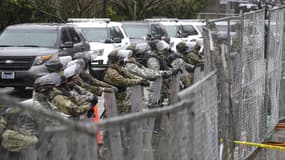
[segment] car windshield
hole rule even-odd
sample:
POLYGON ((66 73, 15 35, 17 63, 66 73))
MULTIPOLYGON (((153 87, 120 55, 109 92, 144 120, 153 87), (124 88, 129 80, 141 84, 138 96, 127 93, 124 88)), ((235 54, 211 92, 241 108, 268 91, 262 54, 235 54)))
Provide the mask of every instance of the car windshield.
POLYGON ((22 29, 24 30, 16 29, 6 29, 0 36, 0 46, 9 46, 28 47, 41 47, 54 48, 56 47, 57 39, 57 30, 45 30, 33 29, 35 30, 29 29, 28 30, 22 29))
POLYGON ((146 35, 147 37, 148 32, 148 28, 146 24, 144 25, 133 25, 123 24, 123 27, 129 37, 132 38, 145 39, 146 35))
POLYGON ((200 32, 201 34, 203 31, 203 25, 202 24, 199 24, 195 25, 196 27, 200 32))
POLYGON ((176 37, 177 33, 177 26, 175 25, 166 25, 164 26, 167 32, 170 37, 176 37))
POLYGON ((198 33, 195 28, 191 25, 183 25, 183 28, 184 32, 188 33, 190 35, 198 35, 198 33))
POLYGON ((107 28, 103 27, 101 28, 82 28, 82 32, 84 33, 86 37, 89 42, 103 42, 101 43, 105 42, 106 39, 108 39, 108 33, 107 28))

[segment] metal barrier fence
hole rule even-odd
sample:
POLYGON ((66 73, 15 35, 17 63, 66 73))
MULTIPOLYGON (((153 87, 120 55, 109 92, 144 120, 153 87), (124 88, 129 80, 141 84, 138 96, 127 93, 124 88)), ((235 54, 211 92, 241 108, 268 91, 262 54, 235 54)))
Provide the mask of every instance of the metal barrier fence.
MULTIPOLYGON (((283 34, 284 8, 269 10, 269 16, 268 23, 265 19, 265 10, 261 10, 254 12, 249 12, 237 17, 230 17, 209 22, 204 30, 205 44, 205 53, 206 61, 211 64, 212 68, 207 68, 206 71, 211 71, 215 66, 218 70, 218 78, 224 77, 226 83, 219 85, 219 90, 228 89, 228 94, 220 95, 221 97, 225 97, 218 106, 223 106, 223 109, 219 111, 219 131, 224 131, 218 136, 224 138, 261 143, 266 137, 266 133, 272 130, 279 120, 279 96, 281 73, 281 69, 283 42, 283 34), (228 24, 227 30, 222 31, 217 29, 215 24, 222 21, 228 24), (228 129, 222 125, 223 121, 228 123, 228 129), (217 60, 213 54, 219 58, 217 60), (232 118, 226 115, 232 115, 232 118)), ((227 154, 227 157, 231 156, 235 159, 246 159, 256 148, 245 146, 235 146, 234 150, 230 144, 224 151, 230 148, 231 152, 227 154)), ((219 79, 218 83, 223 83, 219 79)))
MULTIPOLYGON (((117 111, 115 98, 114 94, 104 94, 106 113, 109 118, 100 122, 96 125, 90 122, 66 119, 55 113, 46 112, 45 110, 38 110, 39 106, 32 107, 20 105, 5 96, 0 95, 0 101, 14 106, 18 105, 34 115, 40 112, 39 116, 33 116, 35 121, 39 125, 38 132, 39 142, 34 146, 19 152, 6 152, 0 148, 1 160, 27 159, 31 160, 40 159, 82 159, 87 160, 91 159, 126 160, 141 160, 145 159, 150 160, 156 160, 160 159, 169 160, 177 159, 182 160, 187 160, 191 159, 200 160, 211 159, 218 160, 217 112, 218 104, 216 83, 216 73, 212 72, 191 87, 179 93, 178 77, 173 77, 170 88, 171 100, 174 104, 170 106, 155 108, 150 110, 142 111, 142 103, 141 86, 130 87, 131 93, 132 114, 117 116, 117 111), (97 128, 103 129, 104 144, 98 148, 96 138, 97 128), (155 133, 156 128, 155 124, 159 117, 162 118, 160 125, 163 129, 155 133)), ((157 79, 156 86, 160 86, 161 80, 157 79)), ((154 97, 154 102, 159 99, 154 97)), ((159 88, 154 90, 161 90, 159 88)))

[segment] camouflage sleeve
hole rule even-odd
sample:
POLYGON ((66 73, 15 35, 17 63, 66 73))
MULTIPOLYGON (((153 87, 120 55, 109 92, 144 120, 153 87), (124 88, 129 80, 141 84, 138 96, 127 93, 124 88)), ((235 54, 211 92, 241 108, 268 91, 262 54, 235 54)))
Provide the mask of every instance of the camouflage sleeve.
POLYGON ((75 80, 75 82, 76 84, 90 92, 94 93, 93 94, 101 96, 103 91, 103 89, 104 88, 95 86, 89 85, 90 84, 84 82, 82 79, 78 78, 75 80))
POLYGON ((112 88, 113 86, 109 84, 99 80, 95 78, 89 74, 84 72, 85 73, 81 73, 80 77, 81 76, 83 80, 87 80, 90 81, 91 85, 102 87, 107 88, 112 88))
POLYGON ((187 55, 187 59, 189 63, 193 65, 202 64, 204 63, 204 60, 200 58, 199 57, 199 56, 192 52, 191 52, 187 55))
POLYGON ((122 70, 129 79, 138 79, 142 80, 142 77, 131 73, 127 70, 123 68, 122 69, 122 70))
POLYGON ((155 58, 149 58, 147 62, 147 67, 157 71, 160 70, 160 65, 159 61, 155 58))
POLYGON ((107 82, 117 87, 123 86, 127 86, 136 85, 141 83, 141 80, 139 79, 133 79, 125 78, 119 74, 116 70, 109 68, 106 73, 104 79, 107 82))
POLYGON ((184 62, 185 64, 185 69, 188 70, 192 70, 196 67, 194 65, 184 62))
POLYGON ((58 108, 59 111, 69 115, 77 116, 81 114, 86 113, 90 108, 89 104, 87 103, 79 105, 78 104, 73 102, 70 98, 62 95, 57 95, 52 99, 51 103, 58 108))
POLYGON ((137 75, 144 78, 145 79, 153 79, 157 77, 158 76, 160 75, 155 71, 151 69, 144 67, 139 67, 138 65, 132 64, 128 64, 124 67, 131 73, 137 75))

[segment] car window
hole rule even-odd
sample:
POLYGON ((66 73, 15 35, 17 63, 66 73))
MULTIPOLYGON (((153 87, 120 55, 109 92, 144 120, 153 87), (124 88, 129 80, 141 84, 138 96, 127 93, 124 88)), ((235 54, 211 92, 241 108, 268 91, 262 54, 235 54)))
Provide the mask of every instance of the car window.
POLYGON ((195 28, 191 25, 182 25, 183 27, 184 32, 189 34, 190 35, 198 35, 198 33, 195 28))
POLYGON ((108 31, 106 27, 100 28, 95 28, 89 27, 91 28, 85 28, 85 27, 81 29, 83 33, 89 42, 105 42, 106 39, 108 39, 108 31))
POLYGON ((72 39, 71 39, 69 34, 67 28, 63 28, 61 32, 61 43, 70 42, 72 42, 72 39))
POLYGON ((80 43, 81 41, 80 37, 77 32, 76 32, 74 28, 69 28, 69 30, 72 40, 73 43, 80 43))
POLYGON ((167 32, 170 37, 176 37, 177 33, 177 26, 175 25, 166 25, 164 26, 167 32))
POLYGON ((132 38, 135 39, 133 38, 143 39, 147 36, 148 32, 148 28, 147 24, 123 24, 123 27, 127 34, 132 40, 132 38))
POLYGON ((56 30, 33 29, 8 29, 4 31, 3 31, 1 35, 0 36, 0 45, 17 46, 36 46, 43 47, 54 48, 56 47, 58 34, 56 30))
POLYGON ((152 24, 151 27, 151 35, 158 35, 163 36, 164 35, 162 30, 160 26, 157 24, 152 24))
POLYGON ((110 38, 112 39, 116 38, 120 38, 123 39, 124 37, 119 27, 115 26, 117 27, 111 27, 110 30, 110 38))

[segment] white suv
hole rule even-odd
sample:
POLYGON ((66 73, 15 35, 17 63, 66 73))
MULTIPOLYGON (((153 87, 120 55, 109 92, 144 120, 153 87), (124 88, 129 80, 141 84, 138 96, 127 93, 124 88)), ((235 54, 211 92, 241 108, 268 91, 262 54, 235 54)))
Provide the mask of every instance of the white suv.
POLYGON ((107 66, 108 56, 112 50, 122 49, 126 49, 130 44, 130 41, 122 27, 121 23, 115 22, 111 22, 110 19, 100 18, 92 18, 88 19, 84 18, 70 18, 72 19, 68 19, 69 23, 73 24, 80 28, 82 32, 86 37, 90 45, 90 51, 95 54, 93 54, 94 56, 92 60, 91 67, 92 68, 91 72, 97 76, 95 77, 101 77, 100 74, 102 74, 104 70, 105 70, 107 66))
POLYGON ((190 20, 182 20, 178 21, 180 22, 182 28, 181 29, 185 35, 183 39, 189 42, 189 41, 193 41, 203 39, 202 36, 202 28, 205 24, 205 23, 198 20, 194 20, 188 19, 190 20))

